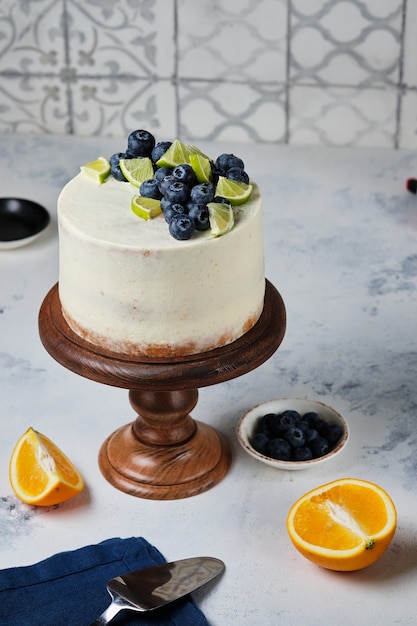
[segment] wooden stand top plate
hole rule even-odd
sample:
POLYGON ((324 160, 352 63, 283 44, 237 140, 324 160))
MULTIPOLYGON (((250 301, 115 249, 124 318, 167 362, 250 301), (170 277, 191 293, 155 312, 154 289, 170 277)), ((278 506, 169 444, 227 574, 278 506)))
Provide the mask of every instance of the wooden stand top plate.
POLYGON ((63 317, 57 284, 52 288, 43 301, 39 315, 39 330, 42 343, 51 356, 68 369, 86 378, 109 385, 134 390, 176 390, 203 387, 226 381, 242 375, 256 368, 272 356, 279 346, 285 334, 286 322, 285 306, 279 293, 270 282, 266 280, 266 287, 264 309, 258 321, 253 328, 240 338, 229 345, 206 352, 183 357, 171 357, 167 360, 143 356, 139 354, 135 357, 107 351, 85 341, 71 330, 63 317))

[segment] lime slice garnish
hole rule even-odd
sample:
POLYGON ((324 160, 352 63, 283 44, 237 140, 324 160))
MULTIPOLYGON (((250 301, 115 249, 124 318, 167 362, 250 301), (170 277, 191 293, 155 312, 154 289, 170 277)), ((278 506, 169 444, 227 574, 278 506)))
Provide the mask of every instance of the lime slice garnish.
POLYGON ((99 158, 80 167, 81 172, 85 175, 94 180, 98 183, 101 184, 107 179, 110 174, 111 170, 111 166, 109 161, 106 157, 100 156, 99 158))
POLYGON ((189 155, 189 149, 188 145, 184 143, 177 139, 176 138, 168 149, 156 163, 157 167, 166 167, 173 168, 178 165, 188 163, 189 155))
POLYGON ((220 176, 216 188, 215 195, 223 197, 233 205, 240 205, 246 202, 251 196, 253 189, 253 185, 225 178, 220 176))
POLYGON ((143 219, 148 220, 157 216, 162 212, 161 204, 159 200, 138 195, 134 195, 131 202, 131 208, 134 213, 143 219))
POLYGON ((136 187, 140 187, 141 183, 154 177, 154 172, 151 159, 143 156, 142 158, 120 159, 119 163, 121 171, 127 180, 136 187))
POLYGON ((207 159, 209 159, 209 157, 197 147, 191 144, 187 146, 190 154, 197 154, 207 159))
POLYGON ((203 152, 194 146, 186 144, 177 139, 176 138, 168 149, 156 163, 157 167, 164 167, 173 168, 181 164, 190 164, 190 154, 198 154, 204 158, 208 158, 203 152))
POLYGON ((212 202, 207 204, 209 212, 209 217, 211 234, 216 237, 226 234, 233 228, 234 222, 234 214, 232 206, 228 204, 212 202))
POLYGON ((210 165, 210 160, 206 157, 197 153, 194 153, 189 155, 189 162, 196 176, 199 183, 211 182, 212 178, 211 166, 210 165))

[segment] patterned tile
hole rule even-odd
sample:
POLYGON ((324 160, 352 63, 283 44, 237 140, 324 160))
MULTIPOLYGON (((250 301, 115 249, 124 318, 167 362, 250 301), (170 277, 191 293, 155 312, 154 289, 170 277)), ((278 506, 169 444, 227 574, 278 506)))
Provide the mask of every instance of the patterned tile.
POLYGON ((293 86, 290 92, 291 111, 289 135, 291 144, 306 145, 367 146, 372 147, 393 148, 395 139, 397 94, 395 89, 390 90, 341 88, 334 87, 325 89, 312 86, 293 86))
POLYGON ((413 0, 407 0, 406 17, 404 41, 404 82, 407 87, 417 88, 417 38, 416 34, 417 20, 417 3, 413 0))
POLYGON ((200 78, 204 80, 213 80, 270 82, 285 81, 286 72, 287 0, 231 0, 227 2, 208 0, 196 2, 192 0, 178 0, 178 67, 181 78, 200 78))
POLYGON ((40 0, 36 2, 3 0, 0 4, 0 67, 1 71, 0 96, 0 131, 5 132, 30 133, 49 133, 64 134, 70 130, 67 97, 61 74, 65 59, 65 42, 63 26, 63 5, 49 0, 40 0))
MULTIPOLYGON (((401 107, 401 118, 399 144, 398 148, 406 149, 417 150, 417 90, 409 90, 402 96, 401 107)), ((415 176, 416 174, 412 173, 411 175, 415 176)))
POLYGON ((287 4, 285 0, 233 0, 227 3, 208 1, 178 0, 178 54, 180 135, 192 139, 203 139, 237 141, 283 141, 285 137, 285 90, 286 68, 287 4))
POLYGON ((265 86, 258 84, 248 84, 212 83, 189 81, 180 85, 179 95, 180 103, 180 136, 195 140, 199 139, 222 140, 242 142, 283 142, 285 138, 285 90, 279 87, 265 86))
POLYGON ((96 0, 67 0, 67 17, 69 57, 70 66, 75 68, 79 76, 122 76, 172 78, 174 71, 174 5, 172 0, 166 0, 157 2, 142 0, 104 0, 100 2, 96 0))
MULTIPOLYGON (((404 42, 404 69, 403 78, 404 88, 401 100, 400 119, 400 127, 398 148, 417 150, 417 39, 416 35, 417 17, 417 3, 412 0, 408 0, 406 7, 406 16, 404 42)), ((415 176, 415 173, 411 172, 409 176, 415 176)))
POLYGON ((41 134, 39 133, 68 134, 70 127, 70 118, 67 104, 66 89, 59 78, 50 77, 29 76, 1 77, 0 94, 0 132, 4 133, 41 134))
POLYGON ((72 87, 73 125, 74 133, 78 135, 98 135, 126 137, 135 128, 150 128, 160 137, 171 139, 176 138, 175 91, 173 84, 167 81, 122 80, 117 78, 97 80, 80 78, 72 87))
POLYGON ((71 88, 72 97, 71 102, 73 126, 73 133, 81 135, 114 135, 125 136, 134 128, 142 126, 160 130, 163 134, 172 137, 176 135, 175 94, 172 84, 164 79, 173 77, 174 69, 174 27, 173 2, 133 2, 126 0, 119 2, 103 2, 99 4, 94 0, 79 2, 68 0, 68 34, 70 65, 74 72, 71 88))
POLYGON ((50 72, 58 75, 65 62, 65 37, 63 19, 63 3, 49 0, 38 0, 34 3, 27 0, 1 0, 0 5, 0 66, 2 73, 9 75, 21 74, 25 75, 39 73, 45 74, 50 72))
POLYGON ((290 78, 293 83, 307 83, 325 85, 373 86, 387 84, 392 85, 398 83, 401 40, 402 12, 402 0, 291 0, 291 45, 290 78))
POLYGON ((176 134, 176 101, 172 81, 174 70, 174 0, 122 0, 116 2, 90 0, 58 2, 51 0, 2 0, 0 7, 0 72, 3 78, 0 90, 0 128, 6 132, 40 132, 90 134, 125 134, 126 130, 145 122, 171 136, 176 134))
POLYGON ((256 142, 271 142, 417 148, 417 3, 413 0, 231 0, 226 3, 214 0, 18 0, 0 0, 0 132, 76 134, 85 135, 124 135, 134 127, 147 126, 168 137, 256 142))

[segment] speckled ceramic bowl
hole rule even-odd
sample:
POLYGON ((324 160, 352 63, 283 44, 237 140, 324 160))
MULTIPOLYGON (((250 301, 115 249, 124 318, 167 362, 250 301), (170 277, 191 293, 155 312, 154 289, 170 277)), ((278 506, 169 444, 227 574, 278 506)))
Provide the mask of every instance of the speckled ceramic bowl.
POLYGON ((349 437, 349 428, 345 419, 334 409, 318 401, 299 398, 284 398, 273 400, 257 405, 244 414, 239 421, 237 427, 237 433, 238 439, 244 450, 253 457, 266 464, 276 468, 288 470, 297 470, 308 469, 333 459, 339 454, 346 445, 349 437), (342 427, 343 433, 338 441, 333 445, 328 453, 320 457, 304 461, 287 461, 271 458, 260 453, 252 447, 251 442, 260 418, 269 413, 281 413, 287 410, 296 410, 302 415, 311 411, 318 413, 323 420, 330 424, 337 423, 342 427))

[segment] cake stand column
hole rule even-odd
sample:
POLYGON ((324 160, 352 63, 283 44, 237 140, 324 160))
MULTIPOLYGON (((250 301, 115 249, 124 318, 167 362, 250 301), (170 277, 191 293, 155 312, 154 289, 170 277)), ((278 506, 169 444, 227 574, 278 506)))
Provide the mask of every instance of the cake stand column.
POLYGON ((86 378, 109 385, 128 389, 130 402, 137 415, 136 420, 119 428, 104 441, 99 452, 99 466, 105 478, 118 489, 132 495, 152 499, 177 499, 191 496, 209 489, 221 481, 229 469, 232 457, 229 444, 223 435, 211 426, 193 419, 190 414, 198 401, 198 388, 230 380, 257 368, 277 350, 284 336, 286 324, 285 306, 275 287, 267 281, 263 312, 254 327, 238 340, 226 346, 203 353, 163 360, 138 355, 134 357, 107 351, 85 341, 71 330, 63 317, 57 284, 52 288, 43 301, 39 315, 39 332, 44 347, 61 365, 86 378))
POLYGON ((230 467, 231 455, 229 444, 221 434, 212 427, 192 419, 190 412, 197 403, 198 389, 175 391, 148 391, 130 390, 129 395, 130 402, 139 415, 134 422, 119 429, 104 441, 99 454, 99 466, 105 478, 119 489, 136 496, 157 499, 173 499, 191 496, 207 490, 222 480, 230 467))

